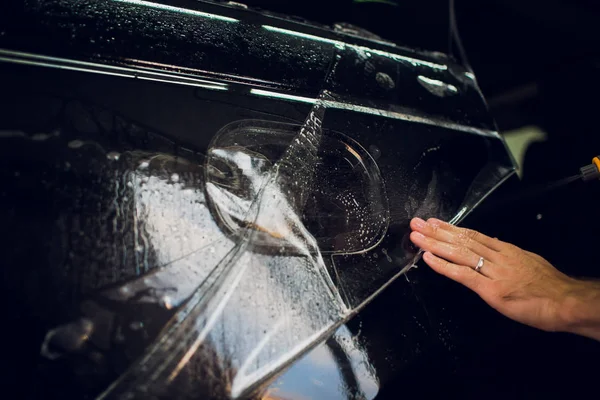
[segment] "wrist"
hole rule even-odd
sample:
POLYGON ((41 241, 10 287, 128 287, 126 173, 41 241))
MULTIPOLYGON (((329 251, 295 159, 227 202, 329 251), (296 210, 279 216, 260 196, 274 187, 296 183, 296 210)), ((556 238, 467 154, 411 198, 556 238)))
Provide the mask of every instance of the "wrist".
POLYGON ((562 331, 600 339, 600 283, 596 282, 580 280, 573 280, 569 286, 559 308, 559 318, 562 331))

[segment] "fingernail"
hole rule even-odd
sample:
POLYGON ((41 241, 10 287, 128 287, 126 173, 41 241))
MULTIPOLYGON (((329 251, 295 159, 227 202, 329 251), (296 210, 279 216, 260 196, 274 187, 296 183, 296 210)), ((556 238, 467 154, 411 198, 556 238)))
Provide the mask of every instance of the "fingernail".
POLYGON ((413 218, 413 222, 416 227, 421 229, 426 227, 426 223, 423 219, 419 218, 413 218))

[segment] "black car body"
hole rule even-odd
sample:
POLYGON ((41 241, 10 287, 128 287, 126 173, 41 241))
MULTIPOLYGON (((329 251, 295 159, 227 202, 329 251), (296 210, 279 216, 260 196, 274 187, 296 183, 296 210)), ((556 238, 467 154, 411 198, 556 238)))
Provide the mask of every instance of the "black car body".
POLYGON ((16 309, 32 332, 23 345, 32 348, 24 371, 35 368, 37 384, 30 397, 46 394, 106 398, 241 398, 251 396, 286 397, 286 392, 308 390, 308 397, 374 398, 379 380, 369 366, 369 358, 345 323, 416 262, 420 254, 407 241, 410 217, 435 217, 457 223, 516 170, 494 125, 472 72, 444 54, 412 51, 343 25, 333 29, 241 7, 203 2, 87 1, 29 1, 0 13, 0 79, 5 103, 0 112, 1 170, 6 189, 2 194, 6 263, 5 281, 10 283, 5 291, 24 300, 16 309), (329 383, 306 377, 319 372, 319 361, 329 383))

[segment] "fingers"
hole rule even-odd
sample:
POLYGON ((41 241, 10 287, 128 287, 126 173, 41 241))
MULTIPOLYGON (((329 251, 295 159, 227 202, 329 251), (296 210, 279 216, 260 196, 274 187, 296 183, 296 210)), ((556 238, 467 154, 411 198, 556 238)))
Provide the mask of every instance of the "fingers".
POLYGON ((490 279, 468 267, 451 263, 441 258, 436 256, 430 252, 424 252, 423 257, 424 261, 435 271, 467 287, 482 296, 489 290, 489 287, 492 281, 490 279))
POLYGON ((493 250, 476 240, 478 232, 471 230, 461 229, 457 232, 444 229, 435 224, 427 223, 421 219, 416 218, 411 221, 411 227, 414 231, 418 231, 428 237, 444 242, 469 249, 478 256, 477 257, 476 263, 480 256, 487 260, 494 262, 497 260, 499 254, 497 251, 493 250))
MULTIPOLYGON (((410 236, 410 238, 414 244, 424 250, 432 253, 453 263, 470 268, 475 268, 479 261, 480 255, 476 254, 468 248, 441 241, 425 236, 419 232, 413 231, 410 236)), ((489 272, 493 273, 493 268, 485 268, 480 271, 488 276, 489 272)), ((488 261, 487 266, 491 267, 491 262, 488 261)))
POLYGON ((457 235, 467 237, 473 241, 478 242, 487 247, 491 249, 499 252, 505 249, 507 244, 495 238, 492 238, 483 234, 479 232, 455 226, 443 221, 434 218, 430 218, 427 222, 429 224, 439 228, 439 229, 451 232, 457 235))

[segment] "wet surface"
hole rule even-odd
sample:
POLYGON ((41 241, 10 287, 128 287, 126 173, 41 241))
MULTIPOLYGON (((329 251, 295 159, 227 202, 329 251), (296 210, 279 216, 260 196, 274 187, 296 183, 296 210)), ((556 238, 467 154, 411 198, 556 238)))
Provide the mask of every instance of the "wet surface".
MULTIPOLYGON (((478 123, 445 111, 476 102, 471 115, 477 121, 481 101, 475 83, 463 84, 454 96, 430 95, 420 106, 401 93, 427 89, 414 78, 425 69, 460 85, 446 66, 403 50, 393 53, 359 44, 261 24, 262 38, 248 33, 257 27, 232 16, 133 1, 101 4, 93 0, 80 7, 66 1, 50 1, 24 10, 24 16, 41 12, 50 18, 36 28, 42 32, 58 14, 67 21, 57 26, 78 33, 59 48, 54 42, 44 44, 53 57, 32 54, 38 44, 13 36, 20 28, 10 22, 7 35, 0 37, 2 81, 7 101, 0 113, 0 161, 4 189, 1 195, 8 264, 26 267, 4 269, 9 292, 27 299, 14 309, 25 315, 39 338, 26 345, 35 348, 40 386, 56 394, 110 398, 233 398, 308 391, 307 398, 373 398, 380 381, 350 319, 413 263, 418 255, 407 239, 409 218, 434 216, 457 222, 513 170, 502 142, 483 117, 478 123), (153 44, 152 56, 137 44, 127 50, 118 46, 140 33, 153 44), (187 56, 179 36, 212 47, 187 56), (160 17, 162 23, 149 28, 132 29, 132 14, 147 22, 160 17), (298 49, 322 52, 303 63, 286 52, 302 57, 298 49), (94 39, 106 24, 113 28, 114 39, 94 39), (265 40, 260 56, 252 59, 252 40, 265 40), (82 27, 74 29, 72 15, 79 15, 82 27), (277 63, 293 65, 293 69, 277 70, 277 63), (92 35, 84 45, 78 34, 92 35), (224 62, 236 51, 236 63, 224 62), (73 381, 67 386, 54 385, 62 380, 73 381), (295 361, 286 373, 276 375, 295 361)), ((413 311, 416 327, 425 326, 413 311)), ((414 298, 411 307, 423 308, 414 298)))
POLYGON ((444 97, 454 95, 458 93, 458 89, 454 85, 443 82, 439 80, 433 79, 420 75, 417 78, 420 84, 432 94, 439 97, 444 97))
MULTIPOLYGON (((73 63, 61 62, 76 70, 90 70, 90 62, 104 65, 105 71, 120 76, 137 76, 158 81, 175 80, 183 84, 192 84, 191 77, 202 75, 224 83, 252 84, 268 91, 292 91, 298 96, 316 98, 320 92, 336 55, 341 55, 333 88, 347 106, 352 104, 372 107, 390 112, 411 113, 418 111, 417 115, 484 130, 494 130, 494 126, 480 97, 476 82, 468 76, 469 72, 456 65, 450 65, 445 57, 419 53, 390 44, 305 25, 301 29, 295 24, 247 10, 226 8, 193 1, 179 1, 176 7, 165 7, 158 3, 139 1, 106 2, 99 0, 74 1, 70 0, 32 2, 2 21, 5 34, 0 37, 1 49, 20 51, 23 62, 31 62, 30 53, 79 62, 73 63), (443 82, 465 92, 465 96, 457 96, 451 104, 441 100, 435 101, 418 80, 419 75, 443 82), (144 76, 140 69, 162 70, 162 75, 144 76), (390 90, 391 84, 404 90, 390 90)), ((205 86, 219 86, 204 81, 205 86)))

